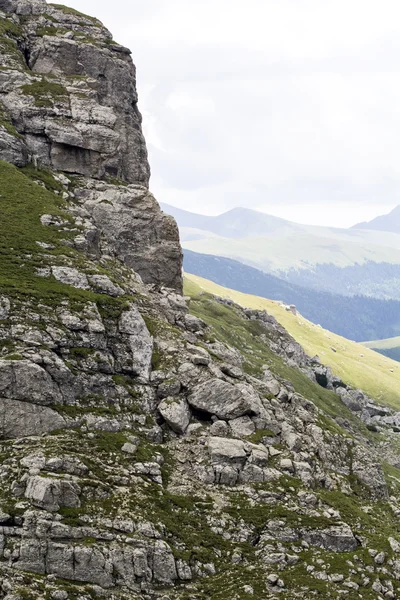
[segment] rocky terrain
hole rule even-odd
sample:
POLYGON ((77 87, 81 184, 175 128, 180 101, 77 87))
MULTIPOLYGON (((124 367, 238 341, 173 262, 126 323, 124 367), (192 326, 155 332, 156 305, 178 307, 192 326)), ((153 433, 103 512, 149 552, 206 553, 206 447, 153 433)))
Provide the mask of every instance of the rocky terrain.
POLYGON ((338 598, 393 599, 400 595, 400 525, 399 416, 341 381, 315 358, 310 358, 273 318, 188 289, 191 299, 182 293, 182 252, 175 221, 163 214, 148 188, 149 170, 137 103, 135 73, 128 50, 118 45, 98 21, 65 7, 36 0, 0 0, 0 457, 0 598, 7 600, 86 600, 105 597, 114 600, 221 600, 338 598))

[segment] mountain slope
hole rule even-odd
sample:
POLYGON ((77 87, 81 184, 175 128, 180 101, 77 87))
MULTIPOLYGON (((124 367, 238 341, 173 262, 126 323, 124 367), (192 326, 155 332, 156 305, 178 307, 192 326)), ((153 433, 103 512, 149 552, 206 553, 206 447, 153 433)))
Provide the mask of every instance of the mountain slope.
POLYGON ((185 278, 186 294, 191 290, 190 285, 194 284, 198 289, 225 298, 229 298, 244 307, 266 311, 274 316, 278 321, 296 340, 310 356, 318 355, 323 363, 331 367, 334 372, 353 387, 362 389, 369 395, 396 408, 400 408, 400 365, 394 361, 382 356, 360 344, 348 340, 322 328, 310 322, 300 314, 294 315, 279 303, 252 295, 242 293, 223 287, 197 276, 186 274, 185 278))
POLYGON ((385 215, 379 216, 369 222, 365 222, 359 223, 353 226, 354 229, 363 229, 396 233, 396 234, 400 233, 400 205, 394 208, 391 212, 385 215))
POLYGON ((296 285, 238 262, 226 258, 204 255, 185 250, 184 255, 184 267, 187 272, 203 277, 221 285, 242 292, 256 295, 273 300, 280 300, 288 304, 295 304, 301 313, 312 322, 320 324, 325 328, 349 339, 359 341, 386 336, 388 331, 390 336, 395 335, 400 332, 400 302, 380 300, 361 296, 351 297, 308 289, 300 285, 296 285))
POLYGON ((364 342, 362 345, 375 351, 396 361, 400 362, 400 337, 397 336, 392 338, 373 341, 368 342, 364 342))

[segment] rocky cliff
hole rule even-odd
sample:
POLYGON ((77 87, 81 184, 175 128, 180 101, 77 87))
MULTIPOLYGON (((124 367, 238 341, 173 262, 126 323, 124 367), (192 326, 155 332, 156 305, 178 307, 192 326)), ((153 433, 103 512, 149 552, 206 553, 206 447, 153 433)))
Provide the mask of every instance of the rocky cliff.
POLYGON ((104 597, 113 600, 241 600, 277 598, 398 598, 400 583, 400 526, 399 415, 341 382, 315 358, 308 358, 299 345, 268 314, 249 311, 189 288, 182 297, 181 252, 175 221, 162 213, 148 188, 149 171, 137 104, 134 69, 127 50, 118 45, 98 21, 65 7, 27 0, 0 0, 0 440, 0 598, 11 600, 87 600, 104 597))
POLYGON ((159 283, 181 290, 181 253, 175 221, 161 213, 157 204, 148 190, 150 172, 137 102, 135 70, 129 50, 114 42, 111 35, 96 18, 87 17, 62 5, 51 5, 42 0, 1 0, 0 10, 4 11, 0 24, 0 158, 21 168, 29 165, 61 171, 72 176, 62 180, 62 195, 76 198, 76 211, 82 230, 76 245, 84 245, 87 253, 97 256, 111 252, 139 273, 146 283, 159 283))

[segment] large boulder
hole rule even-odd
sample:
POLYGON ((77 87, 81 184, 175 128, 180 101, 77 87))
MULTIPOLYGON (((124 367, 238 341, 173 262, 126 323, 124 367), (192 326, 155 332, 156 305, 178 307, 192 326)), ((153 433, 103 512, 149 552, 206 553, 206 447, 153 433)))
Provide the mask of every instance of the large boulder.
POLYGON ((180 292, 182 291, 182 251, 179 240, 179 232, 175 220, 161 211, 155 198, 145 187, 129 186, 124 187, 92 182, 89 186, 75 192, 84 202, 84 206, 96 228, 102 232, 102 252, 115 255, 136 271, 146 284, 158 283, 180 292))
POLYGON ((38 436, 59 429, 66 427, 66 422, 63 417, 51 408, 40 406, 26 402, 0 398, 0 439, 9 439, 26 437, 31 436, 38 436))
POLYGON ((0 360, 0 397, 43 405, 63 404, 63 396, 59 388, 48 373, 38 365, 28 360, 0 360))
POLYGON ((31 501, 33 505, 50 512, 57 512, 62 507, 67 507, 76 508, 80 506, 79 495, 81 491, 79 486, 75 482, 59 479, 36 476, 28 477, 25 493, 25 497, 31 501))
POLYGON ((310 544, 333 552, 350 552, 355 550, 359 545, 350 528, 347 524, 340 524, 320 531, 316 530, 310 531, 303 535, 303 539, 310 544))
MULTIPOLYGON (((118 330, 121 335, 123 340, 126 338, 126 346, 130 349, 128 361, 129 361, 128 370, 134 374, 142 377, 147 380, 150 375, 153 350, 153 339, 148 330, 145 321, 136 307, 132 304, 128 310, 123 312, 119 320, 118 326, 118 330)), ((122 370, 127 370, 127 365, 121 364, 122 370)))
POLYGON ((208 442, 208 446, 212 464, 219 464, 243 466, 247 459, 247 455, 244 442, 240 440, 217 437, 211 437, 208 442))
POLYGON ((190 410, 187 401, 183 398, 167 398, 161 402, 158 408, 161 415, 172 430, 179 434, 184 434, 189 425, 191 416, 190 410))
POLYGON ((189 404, 195 409, 216 416, 221 419, 226 420, 231 420, 246 415, 253 415, 260 414, 262 407, 260 400, 253 388, 245 384, 238 384, 234 385, 228 382, 218 379, 212 379, 195 387, 188 399, 189 404))

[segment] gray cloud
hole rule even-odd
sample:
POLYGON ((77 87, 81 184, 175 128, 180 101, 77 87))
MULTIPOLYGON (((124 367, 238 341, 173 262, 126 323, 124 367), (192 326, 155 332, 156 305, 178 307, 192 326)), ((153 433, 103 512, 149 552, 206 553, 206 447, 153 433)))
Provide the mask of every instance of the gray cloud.
POLYGON ((152 187, 159 199, 199 212, 218 212, 239 205, 261 209, 280 216, 305 221, 347 225, 389 210, 400 201, 400 165, 398 149, 400 137, 400 118, 398 109, 400 57, 400 7, 396 0, 338 0, 329 3, 318 0, 193 0, 140 0, 107 2, 103 0, 70 0, 70 4, 79 10, 97 15, 112 31, 115 38, 131 48, 138 71, 140 102, 153 172, 152 187))

